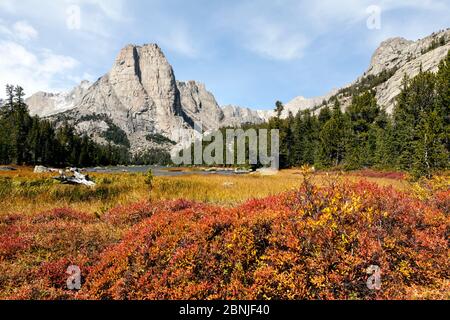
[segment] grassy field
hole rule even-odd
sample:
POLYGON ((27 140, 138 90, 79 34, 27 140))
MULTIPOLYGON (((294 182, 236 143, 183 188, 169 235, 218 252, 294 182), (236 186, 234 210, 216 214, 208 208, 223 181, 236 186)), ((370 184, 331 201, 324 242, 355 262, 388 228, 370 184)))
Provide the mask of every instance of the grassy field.
MULTIPOLYGON (((145 200, 168 200, 183 199, 227 206, 234 206, 254 198, 261 198, 299 188, 303 179, 300 170, 283 170, 276 176, 242 175, 227 176, 219 175, 193 175, 154 178, 154 186, 151 192, 145 182, 145 174, 131 173, 109 174, 96 173, 89 176, 98 184, 95 189, 62 185, 52 179, 56 174, 34 174, 32 168, 21 168, 17 171, 7 172, 0 172, 0 199, 3 203, 0 207, 0 214, 16 212, 32 214, 41 211, 64 207, 69 207, 73 209, 97 214, 101 214, 116 206, 122 206, 145 200)), ((373 172, 357 172, 349 174, 329 173, 318 173, 312 178, 315 185, 326 186, 337 181, 350 182, 356 182, 364 179, 382 186, 392 186, 398 190, 405 191, 411 189, 412 184, 407 181, 396 176, 392 178, 387 174, 378 174, 375 178, 373 172)))
POLYGON ((92 174, 96 188, 61 185, 52 179, 53 174, 34 174, 29 167, 10 172, 0 172, 0 299, 364 299, 450 299, 450 275, 448 235, 450 231, 450 178, 448 174, 415 183, 409 182, 402 174, 371 171, 347 173, 311 173, 304 169, 282 171, 276 176, 247 175, 243 176, 199 175, 154 178, 152 190, 146 183, 146 174, 92 174), (80 266, 83 278, 82 289, 78 292, 66 290, 67 268, 70 264, 80 266), (379 291, 367 290, 367 267, 378 264, 383 271, 383 289, 379 291))

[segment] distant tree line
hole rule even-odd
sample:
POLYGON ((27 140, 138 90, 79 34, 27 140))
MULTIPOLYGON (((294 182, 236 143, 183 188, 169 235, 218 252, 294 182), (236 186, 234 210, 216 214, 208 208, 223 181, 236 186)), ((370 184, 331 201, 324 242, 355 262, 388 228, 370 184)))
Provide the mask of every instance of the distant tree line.
MULTIPOLYGON (((368 168, 409 171, 414 177, 430 176, 436 171, 449 169, 450 159, 450 51, 445 60, 441 63, 437 74, 421 71, 414 79, 404 78, 401 92, 397 99, 394 110, 390 115, 378 105, 375 92, 369 86, 378 84, 392 72, 384 73, 368 79, 353 89, 340 92, 345 96, 351 93, 352 101, 344 112, 337 95, 330 101, 322 103, 321 107, 303 111, 294 116, 291 112, 286 119, 281 118, 285 108, 281 102, 276 103, 275 116, 266 123, 258 125, 246 125, 242 129, 280 129, 280 164, 282 168, 296 167, 304 165, 313 165, 319 168, 337 168, 348 170, 368 168), (328 107, 331 101, 333 107, 328 107)), ((221 133, 225 135, 225 127, 221 133)))
POLYGON ((287 119, 280 119, 284 106, 278 102, 276 111, 279 116, 270 120, 266 126, 270 129, 280 129, 280 162, 283 167, 290 167, 308 164, 324 168, 339 167, 346 169, 354 169, 370 167, 410 171, 415 176, 431 176, 435 171, 449 169, 450 135, 450 51, 445 60, 441 62, 439 70, 436 74, 422 71, 412 79, 404 78, 401 92, 397 99, 392 116, 379 107, 374 92, 369 90, 353 95, 351 104, 344 113, 338 100, 334 100, 334 107, 323 107, 317 115, 309 110, 303 111, 296 115, 290 114, 287 119))
POLYGON ((152 164, 156 163, 160 160, 166 164, 168 155, 159 149, 157 155, 151 155, 151 152, 145 154, 132 156, 129 151, 129 142, 125 134, 115 126, 110 126, 109 130, 104 133, 104 137, 109 143, 105 145, 97 143, 86 134, 78 134, 74 126, 65 121, 60 125, 56 127, 54 123, 36 116, 30 116, 27 106, 24 101, 25 94, 23 88, 16 86, 6 85, 6 92, 7 98, 0 110, 0 164, 35 165, 39 164, 58 167, 71 166, 81 167, 114 165, 139 163, 152 164))

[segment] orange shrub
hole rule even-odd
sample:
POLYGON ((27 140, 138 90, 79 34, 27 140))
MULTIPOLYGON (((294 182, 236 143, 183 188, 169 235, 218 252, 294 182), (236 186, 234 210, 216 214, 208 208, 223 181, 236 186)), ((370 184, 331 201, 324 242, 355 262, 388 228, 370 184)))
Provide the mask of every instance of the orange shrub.
POLYGON ((391 188, 382 188, 364 182, 353 185, 318 188, 306 184, 301 190, 261 200, 254 200, 236 208, 224 208, 188 203, 177 210, 173 207, 163 205, 146 218, 130 230, 121 242, 102 253, 99 263, 90 270, 80 297, 99 299, 403 299, 418 296, 417 287, 441 295, 440 288, 449 278, 448 241, 449 217, 440 209, 391 188), (382 271, 382 291, 369 290, 366 284, 368 276, 365 271, 371 265, 378 265, 382 271))
POLYGON ((86 214, 68 209, 58 209, 35 215, 5 215, 0 217, 0 270, 0 299, 75 299, 75 293, 66 290, 67 269, 71 264, 80 266, 83 271, 83 275, 87 274, 89 266, 95 262, 100 252, 120 240, 120 233, 103 223, 93 215, 86 214))

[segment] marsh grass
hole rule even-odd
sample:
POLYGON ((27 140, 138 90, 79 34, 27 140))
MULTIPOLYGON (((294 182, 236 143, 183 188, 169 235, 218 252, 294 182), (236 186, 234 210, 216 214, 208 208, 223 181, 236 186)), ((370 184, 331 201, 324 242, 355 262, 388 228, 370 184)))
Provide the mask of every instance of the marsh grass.
MULTIPOLYGON (((73 209, 100 215, 112 208, 133 203, 144 200, 170 200, 183 199, 227 206, 234 206, 255 198, 262 198, 298 188, 302 182, 302 177, 298 170, 285 170, 274 176, 245 175, 241 176, 205 175, 191 175, 167 177, 155 177, 151 191, 146 183, 146 173, 129 173, 111 174, 95 173, 90 176, 98 185, 94 188, 87 188, 83 186, 62 185, 53 179, 54 174, 34 174, 30 168, 20 168, 16 172, 0 172, 0 214, 11 213, 22 213, 29 214, 57 208, 69 207, 73 209)), ((329 185, 335 180, 355 182, 365 179, 383 186, 393 186, 397 189, 404 191, 410 189, 410 184, 406 180, 374 177, 365 177, 359 173, 355 174, 316 173, 313 178, 313 183, 317 185, 329 185)))

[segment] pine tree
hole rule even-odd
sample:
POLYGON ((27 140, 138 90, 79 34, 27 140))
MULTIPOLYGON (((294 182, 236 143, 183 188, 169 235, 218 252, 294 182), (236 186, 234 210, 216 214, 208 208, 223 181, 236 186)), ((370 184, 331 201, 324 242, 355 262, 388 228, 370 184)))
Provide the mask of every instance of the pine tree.
POLYGON ((375 138, 375 149, 373 161, 375 166, 379 168, 386 169, 392 169, 394 165, 395 161, 394 138, 394 132, 392 120, 384 110, 382 110, 376 120, 372 128, 374 132, 375 138))
POLYGON ((319 164, 323 166, 340 166, 345 158, 346 148, 348 143, 350 132, 349 119, 341 110, 340 104, 336 99, 332 114, 331 119, 327 121, 321 130, 320 135, 320 147, 319 164))
MULTIPOLYGON (((12 131, 10 132, 12 140, 12 148, 14 156, 13 161, 15 163, 21 165, 25 163, 29 160, 29 155, 27 145, 27 140, 28 132, 31 126, 31 118, 29 115, 27 107, 24 102, 24 98, 25 94, 23 90, 20 86, 17 86, 12 89, 13 91, 13 97, 8 96, 9 104, 12 98, 11 114, 10 112, 11 117, 10 121, 12 121, 13 125, 12 131)), ((11 90, 11 86, 7 87, 8 94, 11 90)))
POLYGON ((329 107, 327 106, 323 108, 319 111, 318 121, 321 129, 331 118, 332 116, 332 113, 329 107))
POLYGON ((278 119, 280 119, 283 112, 285 108, 282 102, 278 101, 277 100, 276 105, 275 112, 277 116, 278 119))
POLYGON ((444 129, 444 124, 440 116, 436 110, 435 110, 423 115, 417 129, 419 137, 415 145, 416 147, 416 152, 414 156, 414 161, 412 165, 412 172, 417 177, 425 176, 429 178, 431 177, 435 170, 445 168, 448 164, 448 153, 442 140, 444 129))
POLYGON ((376 147, 376 127, 374 127, 375 120, 376 120, 380 113, 380 109, 378 105, 373 91, 366 91, 360 95, 353 97, 352 103, 347 110, 347 114, 350 120, 352 132, 347 147, 346 163, 349 168, 357 169, 358 168, 372 166, 374 162, 375 151, 376 147))
POLYGON ((443 132, 443 138, 444 144, 448 152, 450 152, 450 51, 449 50, 446 58, 440 63, 439 70, 436 76, 436 107, 438 114, 443 120, 444 131, 443 132))
POLYGON ((295 117, 293 125, 293 133, 294 143, 293 147, 294 159, 295 159, 294 164, 295 166, 299 166, 303 164, 304 159, 303 158, 303 154, 305 146, 304 146, 303 142, 304 142, 303 138, 305 134, 304 130, 302 113, 300 111, 295 117))
POLYGON ((448 124, 448 106, 446 102, 448 91, 448 81, 445 77, 447 64, 443 62, 437 75, 427 72, 421 72, 414 78, 410 80, 405 78, 403 88, 398 98, 394 113, 394 143, 397 154, 397 162, 400 168, 410 171, 417 177, 424 176, 430 176, 437 170, 448 167, 448 149, 446 145, 448 124))
POLYGON ((318 147, 319 142, 318 131, 318 122, 316 117, 312 115, 310 110, 307 110, 300 113, 302 118, 302 122, 300 123, 300 127, 299 131, 302 133, 299 142, 302 146, 301 151, 301 165, 311 165, 315 164, 316 160, 316 155, 318 147))
POLYGON ((4 108, 6 112, 11 112, 13 108, 14 102, 14 86, 10 85, 6 85, 6 95, 7 97, 6 102, 4 108))
POLYGON ((289 112, 288 118, 284 121, 282 123, 280 135, 280 165, 283 167, 289 167, 295 165, 295 153, 293 149, 294 141, 294 131, 293 133, 294 125, 294 118, 292 112, 289 112))

